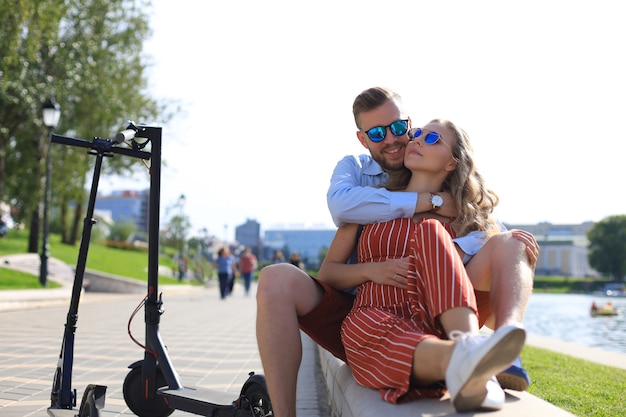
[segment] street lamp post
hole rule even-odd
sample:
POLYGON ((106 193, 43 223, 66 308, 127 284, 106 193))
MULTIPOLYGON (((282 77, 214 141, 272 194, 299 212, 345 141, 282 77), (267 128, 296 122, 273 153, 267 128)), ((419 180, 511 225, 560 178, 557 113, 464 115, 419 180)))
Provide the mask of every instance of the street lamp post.
POLYGON ((43 121, 44 125, 48 128, 48 143, 46 153, 46 171, 44 201, 43 223, 43 238, 40 259, 41 259, 40 268, 40 275, 39 279, 42 286, 47 286, 49 249, 49 208, 51 197, 51 172, 52 168, 51 151, 51 138, 53 130, 57 127, 61 113, 60 105, 51 97, 42 105, 43 121))
POLYGON ((184 205, 186 198, 184 194, 181 194, 178 199, 178 203, 180 210, 179 218, 180 224, 180 242, 179 255, 178 260, 179 258, 179 280, 182 281, 183 277, 186 272, 186 267, 185 262, 183 258, 184 246, 185 235, 184 228, 183 213, 184 205))

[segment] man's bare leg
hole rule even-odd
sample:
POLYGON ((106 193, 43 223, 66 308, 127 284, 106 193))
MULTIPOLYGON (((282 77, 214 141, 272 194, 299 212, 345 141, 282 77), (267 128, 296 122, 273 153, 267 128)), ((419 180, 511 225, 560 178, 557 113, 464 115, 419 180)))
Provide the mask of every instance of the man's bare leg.
POLYGON ((490 304, 495 321, 493 329, 496 329, 506 324, 521 324, 525 314, 533 286, 534 270, 526 251, 526 245, 511 235, 511 231, 492 236, 465 267, 475 289, 490 292, 490 304))
MULTIPOLYGON (((496 330, 508 324, 522 324, 524 316, 533 287, 534 267, 538 254, 538 247, 525 243, 510 232, 506 232, 491 237, 469 263, 466 268, 472 282, 475 288, 482 291, 489 291, 490 303, 492 314, 486 321, 486 327, 496 330)), ((510 368, 497 376, 502 387, 522 391, 527 390, 530 383, 530 378, 518 358, 510 368)))
POLYGON ((302 344, 297 316, 306 315, 318 305, 323 295, 322 289, 302 270, 288 263, 282 263, 265 267, 260 271, 257 292, 257 316, 256 327, 257 341, 275 417, 296 417, 296 392, 297 378, 302 356, 302 344))

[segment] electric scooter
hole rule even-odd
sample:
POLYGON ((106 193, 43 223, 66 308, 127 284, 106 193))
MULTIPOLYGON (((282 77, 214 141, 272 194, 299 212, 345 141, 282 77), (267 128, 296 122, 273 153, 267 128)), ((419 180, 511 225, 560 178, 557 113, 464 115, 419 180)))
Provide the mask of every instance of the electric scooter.
POLYGON ((54 377, 48 414, 53 417, 100 417, 105 401, 106 385, 89 384, 85 390, 77 413, 75 409, 77 397, 76 390, 71 388, 71 379, 78 308, 85 270, 92 227, 95 222, 93 216, 99 180, 103 159, 117 154, 149 161, 150 185, 149 210, 148 291, 142 303, 145 308, 145 335, 144 358, 130 365, 130 371, 123 382, 123 396, 131 411, 141 417, 165 417, 178 410, 206 416, 223 417, 264 417, 273 415, 271 404, 264 376, 251 372, 237 398, 233 400, 231 394, 210 389, 184 387, 172 363, 159 333, 160 316, 164 313, 162 295, 158 294, 159 225, 160 205, 162 128, 140 125, 129 122, 127 128, 116 135, 115 140, 96 138, 91 141, 66 137, 53 134, 51 138, 52 143, 87 148, 96 158, 89 201, 86 214, 73 286, 60 355, 54 377))

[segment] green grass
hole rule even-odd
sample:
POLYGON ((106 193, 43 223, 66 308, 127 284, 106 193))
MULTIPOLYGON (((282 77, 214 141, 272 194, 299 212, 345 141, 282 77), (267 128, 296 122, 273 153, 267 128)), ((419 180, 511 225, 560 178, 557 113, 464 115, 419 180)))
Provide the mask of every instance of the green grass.
POLYGON ((557 293, 561 294, 584 293, 588 293, 594 290, 600 289, 604 283, 609 281, 605 279, 601 280, 592 278, 575 278, 560 276, 536 276, 534 280, 534 293, 557 293))
POLYGON ((529 389, 530 393, 551 403, 577 416, 584 417, 609 417, 626 416, 626 370, 597 364, 592 362, 563 355, 551 351, 530 346, 526 346, 522 354, 522 359, 524 366, 532 378, 532 383, 529 389))
MULTIPOLYGON (((561 408, 579 417, 609 417, 626 416, 626 370, 600 365, 587 361, 526 345, 522 355, 523 362, 532 379, 530 393, 561 408)), ((147 280, 147 253, 110 248, 98 243, 92 243, 89 250, 87 268, 141 280, 147 280)), ((600 286, 601 282, 588 279, 574 279, 563 277, 554 277, 536 276, 535 281, 535 292, 570 293, 586 292, 600 286)), ((0 272, 0 289, 39 288, 38 278, 28 274, 15 273, 3 268, 0 272)), ((52 234, 50 240, 50 255, 74 266, 78 258, 79 244, 71 246, 61 244, 58 236, 52 234)), ((0 239, 0 255, 27 252, 27 232, 10 231, 10 237, 0 239)), ((179 283, 175 278, 160 276, 158 282, 170 284, 179 283)), ((174 267, 170 256, 161 256, 160 264, 174 267)))
POLYGON ((27 240, 28 236, 26 231, 15 230, 11 229, 7 236, 0 238, 0 256, 9 254, 20 253, 25 253, 27 250, 27 240))
POLYGON ((47 288, 58 288, 62 285, 52 281, 48 281, 47 287, 42 287, 39 281, 39 278, 29 274, 7 268, 0 267, 0 290, 44 289, 47 288))
MULTIPOLYGON (((92 242, 89 246, 86 268, 124 277, 147 281, 148 256, 147 252, 111 248, 97 242, 92 242)), ((69 265, 73 266, 77 264, 80 245, 80 240, 75 246, 62 244, 59 235, 51 234, 49 238, 50 250, 50 256, 58 259, 69 265)), ((27 252, 27 231, 19 231, 11 230, 8 236, 0 239, 0 256, 27 252)), ((178 279, 168 276, 159 276, 159 284, 180 284, 178 279)), ((170 256, 162 256, 159 261, 160 264, 170 267, 174 266, 170 256)), ((4 273, 0 278, 0 289, 5 289, 4 273)), ((193 283, 195 280, 190 280, 186 283, 193 283)))

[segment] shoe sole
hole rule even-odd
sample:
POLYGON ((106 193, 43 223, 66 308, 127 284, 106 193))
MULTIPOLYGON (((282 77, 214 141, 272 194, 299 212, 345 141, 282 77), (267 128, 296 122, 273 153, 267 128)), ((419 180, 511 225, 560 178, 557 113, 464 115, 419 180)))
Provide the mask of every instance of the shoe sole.
POLYGON ((522 392, 523 391, 528 391, 529 385, 526 379, 522 377, 506 373, 499 373, 496 377, 500 386, 504 389, 508 389, 522 392))
POLYGON ((525 330, 521 328, 516 328, 511 331, 502 338, 485 356, 476 366, 467 381, 461 388, 454 401, 453 405, 458 412, 474 411, 480 409, 486 394, 485 386, 488 380, 494 375, 507 369, 520 354, 523 348, 525 342, 526 334, 525 330), (478 391, 484 391, 480 394, 469 396, 462 396, 463 390, 478 391))

